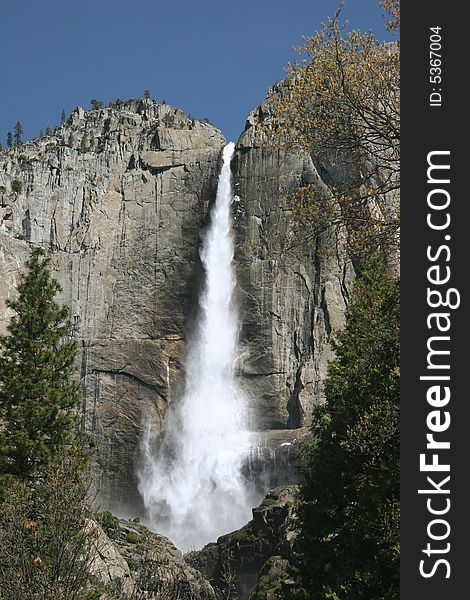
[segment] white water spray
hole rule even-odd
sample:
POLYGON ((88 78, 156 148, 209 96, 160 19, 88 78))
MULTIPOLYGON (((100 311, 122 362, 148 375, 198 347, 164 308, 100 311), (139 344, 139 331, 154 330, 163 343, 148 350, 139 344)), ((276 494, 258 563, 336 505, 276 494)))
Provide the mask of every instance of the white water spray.
POLYGON ((199 548, 221 535, 244 525, 251 517, 251 499, 240 470, 250 445, 247 430, 245 401, 234 376, 234 362, 236 357, 238 324, 232 301, 235 282, 232 266, 233 254, 230 207, 232 199, 230 163, 234 152, 234 144, 230 143, 224 148, 222 168, 219 179, 216 201, 211 213, 211 224, 204 239, 201 255, 206 277, 205 288, 200 299, 201 308, 197 332, 189 349, 186 367, 185 391, 181 400, 169 407, 165 437, 159 449, 155 449, 155 439, 150 431, 144 445, 145 464, 139 475, 139 487, 153 528, 171 538, 181 549, 199 548))

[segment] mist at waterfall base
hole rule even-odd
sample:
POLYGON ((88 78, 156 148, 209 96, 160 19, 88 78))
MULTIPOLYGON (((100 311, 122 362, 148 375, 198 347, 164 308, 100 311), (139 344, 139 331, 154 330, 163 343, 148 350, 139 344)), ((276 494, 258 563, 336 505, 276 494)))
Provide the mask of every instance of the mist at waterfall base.
POLYGON ((245 398, 237 383, 234 371, 237 349, 238 323, 236 310, 233 305, 235 278, 232 265, 233 255, 233 241, 231 233, 231 216, 232 188, 230 164, 234 150, 234 144, 230 143, 224 149, 215 204, 211 212, 211 223, 204 236, 201 257, 205 273, 205 286, 200 299, 200 309, 196 334, 190 342, 185 367, 185 389, 182 397, 168 408, 164 440, 159 442, 153 432, 149 430, 143 446, 144 464, 139 474, 139 487, 152 528, 168 537, 182 550, 201 547, 221 535, 242 527, 251 517, 251 507, 259 501, 259 493, 250 490, 241 470, 250 448, 245 398))

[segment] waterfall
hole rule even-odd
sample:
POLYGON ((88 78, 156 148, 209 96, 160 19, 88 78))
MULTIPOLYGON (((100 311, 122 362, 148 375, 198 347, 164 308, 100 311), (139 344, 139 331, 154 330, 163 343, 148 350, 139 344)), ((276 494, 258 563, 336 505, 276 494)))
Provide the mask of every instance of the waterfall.
POLYGON ((249 448, 249 436, 247 431, 245 399, 233 374, 237 348, 238 321, 232 298, 235 284, 233 268, 233 242, 231 232, 231 217, 232 187, 230 166, 235 144, 229 143, 223 150, 223 165, 220 173, 215 204, 211 212, 211 223, 204 236, 201 257, 205 272, 205 286, 200 299, 200 311, 197 331, 189 345, 185 369, 185 386, 183 396, 168 408, 164 440, 159 446, 152 431, 148 432, 143 448, 144 464, 139 474, 139 487, 152 527, 167 536, 182 549, 199 548, 221 535, 244 525, 251 517, 252 501, 242 473, 242 465, 249 448))

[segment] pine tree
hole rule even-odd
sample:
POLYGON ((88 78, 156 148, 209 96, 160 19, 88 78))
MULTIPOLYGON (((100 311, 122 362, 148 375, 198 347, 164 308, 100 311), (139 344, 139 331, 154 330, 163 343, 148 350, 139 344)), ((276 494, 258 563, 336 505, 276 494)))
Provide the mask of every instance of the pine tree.
POLYGON ((18 120, 15 124, 14 131, 15 146, 21 146, 23 143, 22 135, 24 134, 22 125, 18 120))
POLYGON ((151 98, 151 94, 150 90, 146 89, 145 91, 144 89, 144 93, 143 97, 146 99, 150 99, 151 98))
POLYGON ((297 598, 312 600, 334 599, 339 600, 395 600, 399 595, 399 282, 387 275, 383 259, 375 256, 356 281, 352 300, 347 310, 346 329, 339 335, 336 347, 336 359, 331 363, 325 387, 326 404, 315 411, 313 430, 315 440, 304 449, 299 512, 300 527, 299 544, 301 554, 298 566, 300 582, 297 598))
POLYGON ((64 124, 66 120, 66 115, 64 109, 61 114, 61 124, 64 124))
POLYGON ((10 148, 13 146, 13 138, 12 133, 10 130, 7 134, 7 147, 10 148))
POLYGON ((52 128, 49 122, 46 128, 45 133, 46 137, 51 136, 52 134, 52 128))
POLYGON ((98 110, 103 108, 104 107, 104 103, 100 100, 94 99, 93 98, 90 102, 93 111, 94 110, 98 110))
POLYGON ((3 146, 1 142, 0 143, 0 152, 4 151, 3 150, 3 146))
POLYGON ((77 420, 75 413, 81 399, 79 384, 73 380, 74 366, 77 350, 76 342, 66 337, 72 332, 67 308, 59 305, 54 298, 61 289, 59 283, 50 276, 49 265, 50 261, 41 249, 35 248, 26 264, 26 270, 19 282, 16 299, 7 301, 7 306, 15 312, 8 327, 9 335, 0 337, 0 418, 2 425, 0 432, 0 479, 16 478, 27 481, 36 470, 45 466, 76 438, 77 420))

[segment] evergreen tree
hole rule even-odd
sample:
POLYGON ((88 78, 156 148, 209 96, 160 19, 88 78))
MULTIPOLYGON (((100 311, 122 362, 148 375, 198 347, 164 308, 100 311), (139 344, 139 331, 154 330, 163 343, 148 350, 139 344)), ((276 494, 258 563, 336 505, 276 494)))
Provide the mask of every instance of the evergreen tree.
POLYGON ((44 138, 44 133, 42 128, 41 127, 39 134, 39 138, 42 139, 44 138))
POLYGON ((23 143, 22 135, 24 134, 22 125, 18 120, 15 124, 14 131, 15 146, 21 146, 23 143))
POLYGON ((144 89, 144 95, 143 95, 145 99, 149 99, 151 98, 151 94, 150 90, 146 89, 145 91, 144 89))
POLYGON ((10 148, 13 146, 13 138, 12 133, 10 130, 7 134, 7 147, 10 148))
POLYGON ((76 435, 77 421, 74 410, 79 406, 81 397, 79 384, 73 380, 74 366, 77 350, 76 342, 67 338, 71 331, 67 308, 59 305, 55 300, 55 296, 61 289, 59 283, 51 277, 49 270, 49 260, 41 249, 35 248, 26 264, 26 270, 19 282, 16 299, 7 301, 7 306, 15 313, 8 327, 9 335, 0 337, 0 419, 3 425, 0 431, 0 479, 15 478, 27 481, 37 469, 46 465, 69 445, 76 435))
POLYGON ((98 110, 104 107, 104 105, 102 101, 96 99, 92 99, 90 102, 93 111, 94 110, 98 110))
POLYGON ((52 128, 49 122, 46 128, 45 133, 46 137, 51 136, 52 134, 52 128))
POLYGON ((166 127, 170 128, 174 125, 175 121, 175 116, 170 114, 171 113, 167 113, 163 116, 162 121, 166 127))
POLYGON ((12 191, 18 194, 20 194, 22 191, 23 186, 21 180, 15 178, 12 182, 11 188, 12 186, 12 191))
POLYGON ((73 147, 74 139, 73 135, 71 132, 68 137, 68 145, 69 147, 73 147))
POLYGON ((300 559, 298 564, 299 588, 296 598, 312 600, 396 600, 399 596, 399 282, 387 275, 383 259, 375 257, 356 281, 352 300, 346 312, 346 328, 338 337, 335 360, 331 363, 325 387, 326 404, 316 410, 313 428, 315 441, 306 446, 303 455, 302 482, 299 506, 300 531, 299 538, 300 559))
POLYGON ((3 150, 3 146, 1 142, 0 143, 0 152, 4 151, 3 150))
POLYGON ((64 124, 66 120, 66 115, 64 109, 61 114, 61 124, 64 124))

